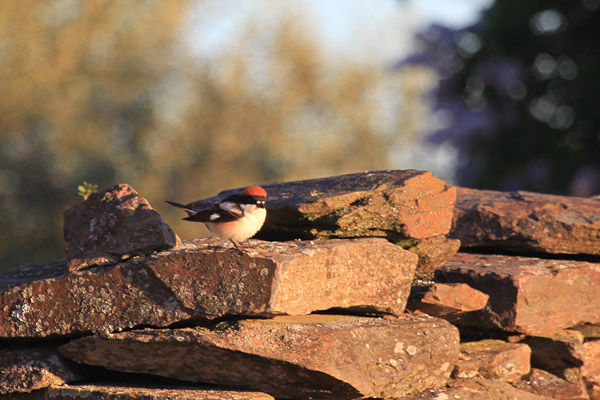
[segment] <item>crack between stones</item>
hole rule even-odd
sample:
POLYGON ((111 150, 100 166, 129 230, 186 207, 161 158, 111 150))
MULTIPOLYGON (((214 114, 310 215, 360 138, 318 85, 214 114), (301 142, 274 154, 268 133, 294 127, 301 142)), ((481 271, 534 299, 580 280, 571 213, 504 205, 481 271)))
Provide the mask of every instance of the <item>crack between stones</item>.
POLYGON ((562 254, 544 253, 540 251, 528 250, 524 250, 516 248, 512 249, 495 247, 491 246, 477 246, 461 247, 459 251, 463 253, 475 254, 494 255, 516 256, 527 257, 533 257, 542 259, 555 260, 581 261, 595 263, 600 263, 600 256, 588 254, 562 254))

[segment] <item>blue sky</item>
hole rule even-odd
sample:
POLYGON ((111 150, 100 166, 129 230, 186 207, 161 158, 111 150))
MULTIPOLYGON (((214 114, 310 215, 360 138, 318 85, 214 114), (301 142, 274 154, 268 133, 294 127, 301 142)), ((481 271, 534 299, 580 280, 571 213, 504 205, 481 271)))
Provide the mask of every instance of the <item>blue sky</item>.
POLYGON ((481 10, 490 6, 494 2, 491 0, 413 0, 408 2, 410 6, 416 9, 418 13, 425 22, 437 22, 450 27, 461 27, 470 24, 476 20, 481 10))
MULTIPOLYGON (((459 27, 469 25, 476 20, 482 8, 490 4, 491 0, 380 0, 376 1, 368 0, 304 0, 300 2, 306 5, 305 9, 310 13, 315 15, 318 21, 316 28, 319 32, 322 40, 333 43, 340 47, 347 43, 353 35, 359 32, 381 38, 381 34, 395 34, 397 39, 410 42, 411 33, 433 23, 440 23, 450 27, 459 27), (401 35, 410 35, 406 38, 398 38, 401 35)), ((381 41, 377 40, 378 47, 386 44, 381 41)))
POLYGON ((391 62, 411 50, 413 34, 432 23, 439 23, 452 27, 465 26, 475 22, 482 9, 490 5, 493 0, 295 0, 248 0, 243 2, 231 0, 203 0, 189 18, 189 25, 193 32, 190 38, 190 44, 193 50, 204 56, 218 53, 219 49, 233 44, 247 21, 252 19, 267 24, 275 19, 285 17, 297 17, 305 22, 307 29, 327 51, 333 55, 359 62, 363 60, 379 63, 391 62))

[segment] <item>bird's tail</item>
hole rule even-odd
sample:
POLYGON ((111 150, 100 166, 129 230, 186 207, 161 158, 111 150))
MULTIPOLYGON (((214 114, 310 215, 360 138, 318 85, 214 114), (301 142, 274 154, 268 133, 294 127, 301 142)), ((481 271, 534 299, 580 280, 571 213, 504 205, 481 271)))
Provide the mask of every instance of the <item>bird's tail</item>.
POLYGON ((186 205, 185 205, 178 203, 170 201, 164 201, 174 207, 181 208, 189 212, 193 212, 193 210, 186 205))

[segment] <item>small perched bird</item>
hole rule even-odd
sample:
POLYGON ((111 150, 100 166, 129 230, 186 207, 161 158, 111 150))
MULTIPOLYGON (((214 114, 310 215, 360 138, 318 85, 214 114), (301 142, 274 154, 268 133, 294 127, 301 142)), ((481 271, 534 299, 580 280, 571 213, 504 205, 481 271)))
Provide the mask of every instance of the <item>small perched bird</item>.
POLYGON ((266 218, 266 211, 265 207, 267 194, 264 188, 257 186, 252 186, 237 194, 231 195, 219 202, 208 206, 199 202, 193 202, 185 205, 169 201, 165 201, 171 205, 179 208, 183 208, 189 215, 183 220, 198 222, 203 222, 212 233, 221 238, 230 240, 238 250, 240 243, 253 236, 258 232, 264 223, 266 218))

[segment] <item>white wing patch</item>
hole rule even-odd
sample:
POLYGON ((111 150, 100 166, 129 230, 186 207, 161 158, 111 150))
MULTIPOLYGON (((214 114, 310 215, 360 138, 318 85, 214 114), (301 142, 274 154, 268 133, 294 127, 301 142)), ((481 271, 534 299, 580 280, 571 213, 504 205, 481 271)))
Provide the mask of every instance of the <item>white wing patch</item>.
MULTIPOLYGON (((223 202, 219 204, 219 207, 224 210, 234 215, 242 217, 241 216, 243 215, 243 211, 242 211, 237 203, 226 201, 228 202, 223 202)), ((212 219, 212 214, 211 216, 211 221, 212 219)))
POLYGON ((211 214, 209 218, 210 218, 211 221, 214 221, 220 218, 220 215, 218 213, 214 213, 212 214, 211 214))
POLYGON ((219 204, 219 207, 223 209, 223 210, 230 211, 234 210, 239 209, 237 204, 233 202, 223 202, 219 204))

